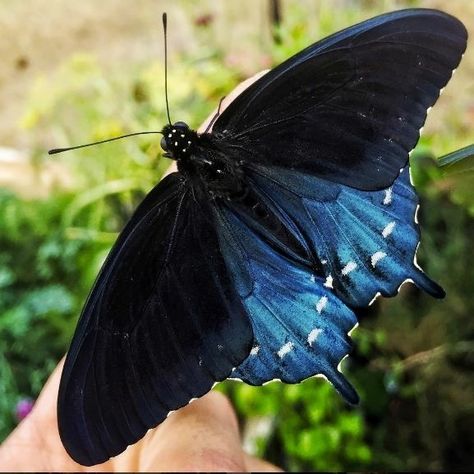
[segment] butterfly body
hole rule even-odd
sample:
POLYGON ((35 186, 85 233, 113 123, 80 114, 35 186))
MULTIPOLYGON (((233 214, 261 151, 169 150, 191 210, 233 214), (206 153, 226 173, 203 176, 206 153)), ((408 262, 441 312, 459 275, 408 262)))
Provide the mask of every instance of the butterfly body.
POLYGON ((167 156, 177 161, 178 171, 164 178, 145 198, 122 231, 103 266, 83 310, 65 363, 58 399, 59 430, 64 445, 73 458, 84 465, 97 464, 124 450, 174 411, 210 390, 215 382, 232 377, 256 386, 275 379, 294 384, 313 375, 324 375, 351 404, 359 400, 354 389, 339 370, 339 363, 351 350, 350 332, 357 323, 355 309, 368 305, 378 295, 393 296, 407 279, 435 297, 444 297, 444 291, 418 268, 415 259, 420 238, 416 215, 418 200, 410 179, 408 157, 418 139, 427 114, 460 61, 466 46, 467 32, 459 20, 436 10, 412 9, 385 14, 355 25, 306 48, 257 80, 218 115, 209 133, 198 134, 181 121, 164 126, 161 144, 167 156))
POLYGON ((188 127, 184 122, 177 122, 173 125, 166 125, 162 131, 163 137, 161 145, 167 156, 177 161, 178 170, 187 180, 196 193, 204 192, 210 199, 218 198, 229 199, 236 199, 244 193, 245 184, 241 162, 223 151, 219 146, 219 141, 207 133, 199 135, 188 127))

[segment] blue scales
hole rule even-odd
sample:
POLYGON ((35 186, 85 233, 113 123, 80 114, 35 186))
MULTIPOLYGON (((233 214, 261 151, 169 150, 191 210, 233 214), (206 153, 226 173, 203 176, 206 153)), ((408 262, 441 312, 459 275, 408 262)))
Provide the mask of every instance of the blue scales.
POLYGON ((255 165, 249 178, 266 199, 269 207, 276 208, 299 229, 298 237, 316 253, 322 265, 323 274, 316 274, 310 267, 285 256, 248 227, 236 213, 223 210, 221 216, 223 223, 220 237, 223 253, 237 289, 251 318, 255 342, 249 357, 233 371, 231 376, 256 386, 277 378, 291 384, 317 374, 324 375, 349 402, 357 403, 357 394, 338 369, 339 362, 350 352, 351 344, 348 332, 358 323, 351 308, 367 306, 378 294, 393 296, 404 281, 410 280, 433 296, 443 296, 443 290, 425 275, 415 262, 415 255, 420 240, 416 216, 418 200, 410 180, 408 167, 403 169, 391 187, 378 191, 362 191, 319 178, 278 168, 266 168, 263 174, 255 165))

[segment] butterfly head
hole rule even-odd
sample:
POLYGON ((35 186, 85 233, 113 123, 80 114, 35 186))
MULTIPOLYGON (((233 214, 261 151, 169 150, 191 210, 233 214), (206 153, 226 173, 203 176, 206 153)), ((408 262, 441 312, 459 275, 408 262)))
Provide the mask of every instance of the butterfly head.
POLYGON ((165 152, 164 156, 177 160, 178 160, 189 155, 194 142, 195 142, 197 135, 195 131, 191 130, 187 124, 183 122, 177 122, 172 125, 170 123, 164 127, 162 131, 163 136, 160 143, 161 147, 165 152))

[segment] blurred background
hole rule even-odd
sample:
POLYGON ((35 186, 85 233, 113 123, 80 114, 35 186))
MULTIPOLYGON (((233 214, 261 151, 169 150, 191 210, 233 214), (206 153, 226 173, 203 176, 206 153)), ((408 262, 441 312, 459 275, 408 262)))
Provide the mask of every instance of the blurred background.
MULTIPOLYGON (((166 10, 169 16, 169 89, 172 118, 197 127, 236 84, 260 70, 273 66, 311 43, 346 26, 387 11, 409 7, 435 7, 456 15, 474 36, 474 1, 280 0, 198 1, 122 0, 0 0, 0 316, 0 440, 4 439, 31 407, 49 373, 67 349, 83 302, 104 258, 133 209, 170 164, 161 154, 158 136, 145 136, 51 157, 45 153, 49 148, 73 145, 135 131, 161 129, 165 122, 163 83, 164 74, 161 13, 166 10)), ((421 201, 422 244, 417 258, 426 271, 448 291, 445 301, 434 300, 407 284, 396 299, 380 299, 360 315, 361 325, 352 335, 357 345, 344 370, 361 395, 360 407, 347 407, 328 383, 316 378, 291 387, 276 383, 256 388, 228 381, 218 387, 231 396, 239 415, 246 449, 290 470, 465 470, 474 468, 472 444, 474 420, 474 250, 474 173, 444 173, 436 164, 436 157, 474 142, 474 49, 471 43, 455 75, 429 116, 422 139, 410 159, 421 201)))

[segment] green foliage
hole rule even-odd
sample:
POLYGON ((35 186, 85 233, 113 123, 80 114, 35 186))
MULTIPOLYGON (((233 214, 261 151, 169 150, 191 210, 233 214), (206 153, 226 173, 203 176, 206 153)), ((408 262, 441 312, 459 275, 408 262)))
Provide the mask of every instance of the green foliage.
POLYGON ((461 149, 454 151, 439 159, 438 164, 442 169, 442 173, 448 182, 451 189, 451 196, 453 201, 467 208, 472 215, 474 215, 474 194, 472 191, 472 183, 474 179, 474 144, 471 144, 461 149))
MULTIPOLYGON (((474 416, 472 396, 473 307, 474 258, 471 239, 474 232, 471 192, 456 190, 456 182, 443 174, 431 158, 461 146, 467 139, 465 130, 453 125, 447 134, 424 137, 412 157, 413 177, 421 196, 423 239, 418 258, 431 276, 445 285, 449 298, 440 304, 406 284, 397 299, 379 301, 360 315, 361 325, 353 335, 357 349, 351 358, 345 361, 345 370, 361 394, 361 407, 349 408, 326 381, 311 379, 295 386, 272 383, 260 388, 228 381, 218 386, 232 398, 244 427, 250 427, 254 420, 265 420, 267 429, 251 439, 250 450, 290 470, 351 470, 366 469, 405 470, 466 468, 469 451, 465 441, 474 416)), ((49 372, 65 352, 84 300, 115 236, 145 193, 159 180, 170 161, 160 158, 159 136, 149 135, 57 156, 70 183, 68 190, 58 186, 46 200, 30 200, 2 191, 0 198, 0 438, 5 437, 14 425, 13 408, 20 397, 36 397, 49 372)), ((49 78, 38 79, 22 122, 30 137, 36 167, 44 164, 46 146, 67 146, 139 130, 160 130, 165 114, 162 85, 163 65, 130 65, 117 70, 105 69, 91 56, 76 56, 49 78)), ((172 58, 169 78, 172 115, 196 128, 243 76, 237 65, 233 70, 223 66, 224 51, 207 49, 201 56, 172 58)), ((281 30, 282 43, 269 51, 276 63, 308 44, 308 38, 317 38, 381 11, 380 2, 364 1, 364 15, 356 8, 335 8, 332 2, 320 2, 317 16, 309 20, 299 6, 289 10, 285 28, 281 30)))
POLYGON ((248 420, 264 417, 272 421, 273 429, 271 436, 255 439, 252 451, 257 455, 269 458, 291 471, 302 470, 333 470, 356 469, 369 464, 372 456, 371 451, 365 440, 365 430, 363 416, 358 410, 348 407, 330 385, 323 380, 313 378, 296 385, 286 385, 276 382, 268 384, 263 387, 252 387, 238 382, 227 382, 221 385, 221 389, 232 397, 239 415, 248 420), (286 457, 280 457, 283 451, 286 457))
POLYGON ((73 196, 56 196, 43 202, 25 201, 3 191, 0 195, 0 244, 0 381, 0 420, 0 436, 4 437, 11 429, 13 421, 13 406, 24 395, 37 395, 46 377, 62 354, 71 334, 71 330, 85 292, 84 283, 81 279, 81 269, 78 257, 86 248, 92 252, 95 244, 69 240, 64 237, 60 224, 64 206, 73 196))

